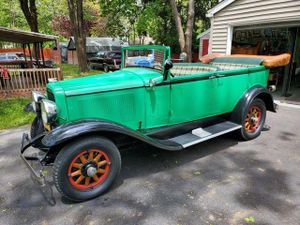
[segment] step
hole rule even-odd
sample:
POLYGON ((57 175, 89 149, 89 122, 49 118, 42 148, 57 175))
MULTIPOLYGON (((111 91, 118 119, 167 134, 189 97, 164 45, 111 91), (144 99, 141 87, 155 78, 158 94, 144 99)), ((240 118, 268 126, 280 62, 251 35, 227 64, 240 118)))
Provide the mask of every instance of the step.
POLYGON ((200 127, 193 130, 189 133, 184 134, 167 140, 172 141, 181 145, 185 148, 202 142, 216 137, 239 129, 243 126, 240 125, 229 121, 225 121, 214 125, 203 128, 200 127))

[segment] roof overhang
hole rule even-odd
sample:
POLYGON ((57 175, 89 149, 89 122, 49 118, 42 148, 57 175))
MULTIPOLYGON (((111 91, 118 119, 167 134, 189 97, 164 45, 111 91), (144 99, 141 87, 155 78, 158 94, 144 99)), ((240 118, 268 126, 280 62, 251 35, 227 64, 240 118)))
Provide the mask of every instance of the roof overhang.
POLYGON ((51 35, 47 35, 39 33, 32 32, 20 30, 5 28, 7 27, 1 27, 0 25, 0 41, 17 43, 26 44, 34 43, 38 43, 52 41, 57 41, 59 37, 51 35))
POLYGON ((215 14, 232 3, 237 0, 224 0, 218 4, 207 12, 206 17, 210 18, 214 16, 214 14, 215 14))
POLYGON ((210 33, 211 29, 210 28, 208 29, 197 36, 197 39, 199 39, 206 35, 210 33))

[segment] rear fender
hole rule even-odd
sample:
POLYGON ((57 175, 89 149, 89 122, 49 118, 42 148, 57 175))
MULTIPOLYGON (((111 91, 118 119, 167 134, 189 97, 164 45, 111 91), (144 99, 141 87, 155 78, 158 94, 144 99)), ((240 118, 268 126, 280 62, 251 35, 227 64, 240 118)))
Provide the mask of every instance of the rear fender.
POLYGON ((276 112, 276 105, 274 102, 273 97, 269 90, 262 86, 254 86, 254 87, 250 89, 247 93, 245 93, 236 106, 231 115, 230 121, 234 122, 242 125, 243 119, 244 114, 245 116, 245 112, 248 108, 251 103, 255 98, 259 98, 264 101, 267 110, 269 111, 276 112))

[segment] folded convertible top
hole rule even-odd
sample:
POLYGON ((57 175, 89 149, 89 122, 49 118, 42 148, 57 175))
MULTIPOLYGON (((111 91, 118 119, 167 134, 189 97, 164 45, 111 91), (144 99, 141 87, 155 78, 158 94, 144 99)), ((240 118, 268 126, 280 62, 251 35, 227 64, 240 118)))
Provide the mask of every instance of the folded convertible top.
POLYGON ((289 64, 291 57, 291 55, 287 53, 282 54, 275 56, 255 55, 243 55, 241 54, 225 55, 217 53, 213 53, 215 54, 209 54, 204 56, 199 59, 203 63, 209 63, 213 61, 221 61, 224 63, 228 62, 229 63, 246 63, 247 59, 249 59, 249 64, 251 64, 255 61, 255 62, 263 65, 270 68, 275 67, 284 66, 289 64))

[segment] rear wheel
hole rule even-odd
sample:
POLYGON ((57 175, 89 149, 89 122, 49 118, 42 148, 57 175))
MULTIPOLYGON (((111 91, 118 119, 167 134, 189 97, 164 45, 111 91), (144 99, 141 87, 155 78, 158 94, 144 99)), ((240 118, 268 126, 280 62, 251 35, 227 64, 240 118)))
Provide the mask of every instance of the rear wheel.
POLYGON ((84 201, 98 196, 104 193, 112 184, 119 173, 121 168, 121 159, 119 151, 115 145, 106 138, 94 136, 96 137, 90 137, 71 143, 63 148, 58 154, 54 163, 54 168, 53 179, 56 187, 61 194, 67 198, 74 201, 84 201))
POLYGON ((254 99, 248 107, 244 115, 243 116, 243 121, 242 128, 240 131, 240 135, 243 140, 250 140, 255 138, 259 136, 263 128, 265 122, 266 116, 266 110, 265 103, 260 99, 254 99))

